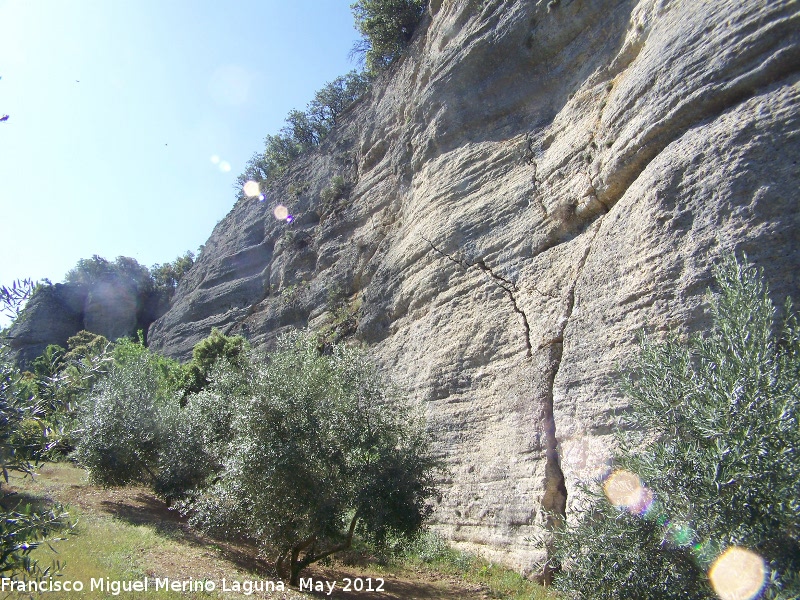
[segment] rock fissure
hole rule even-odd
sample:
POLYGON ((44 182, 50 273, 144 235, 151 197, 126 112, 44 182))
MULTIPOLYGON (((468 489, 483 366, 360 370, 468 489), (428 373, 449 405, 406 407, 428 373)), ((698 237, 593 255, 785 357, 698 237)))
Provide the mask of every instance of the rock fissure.
POLYGON ((489 267, 485 263, 484 259, 477 259, 475 262, 471 263, 465 259, 458 259, 453 257, 439 248, 431 241, 423 237, 433 250, 466 270, 472 267, 476 267, 483 272, 487 274, 492 281, 499 287, 504 290, 512 304, 513 309, 522 319, 524 330, 524 339, 526 346, 526 356, 531 359, 532 353, 532 347, 530 333, 530 326, 526 315, 517 302, 516 293, 518 289, 515 283, 497 274, 489 267))
MULTIPOLYGON (((552 531, 566 516, 567 489, 558 449, 554 408, 554 392, 555 382, 562 363, 565 333, 574 310, 576 286, 581 277, 603 219, 602 215, 593 223, 594 231, 577 266, 575 276, 568 290, 565 310, 558 322, 559 327, 555 337, 539 345, 537 350, 546 350, 549 367, 547 378, 547 387, 542 410, 542 416, 546 455, 544 493, 541 503, 541 508, 545 516, 545 528, 552 531)), ((548 583, 552 580, 553 572, 551 564, 546 563, 540 576, 543 581, 548 583)), ((548 543, 547 550, 549 555, 550 548, 548 543)))

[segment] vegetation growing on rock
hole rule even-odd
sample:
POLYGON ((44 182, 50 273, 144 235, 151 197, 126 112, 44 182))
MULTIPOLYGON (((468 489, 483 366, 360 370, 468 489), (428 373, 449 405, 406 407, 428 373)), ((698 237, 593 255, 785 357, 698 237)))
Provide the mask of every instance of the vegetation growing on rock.
POLYGON ((193 348, 192 360, 184 366, 184 372, 182 386, 184 394, 198 393, 209 385, 212 370, 219 361, 223 361, 231 368, 243 370, 247 351, 249 347, 244 338, 240 336, 226 336, 217 329, 213 328, 211 334, 193 348))
POLYGON ((81 259, 73 269, 69 271, 65 277, 65 283, 76 285, 89 290, 102 283, 108 283, 125 286, 134 290, 141 299, 151 296, 169 301, 178 283, 194 264, 194 254, 188 250, 184 255, 179 256, 174 261, 162 264, 156 264, 150 269, 138 263, 135 259, 119 256, 113 262, 97 255, 89 259, 81 259))
POLYGON ((241 195, 245 182, 252 181, 262 183, 271 181, 282 174, 290 163, 302 154, 319 145, 337 124, 343 112, 364 95, 369 87, 371 79, 366 74, 352 71, 347 74, 336 78, 317 92, 305 111, 292 110, 287 117, 284 126, 278 134, 266 136, 263 152, 254 154, 248 162, 244 171, 237 179, 236 187, 241 195))
POLYGON ((368 72, 377 74, 385 69, 404 53, 428 4, 427 0, 358 0, 352 6, 356 27, 362 35, 362 40, 355 45, 353 52, 364 57, 368 72))
POLYGON ((318 146, 338 124, 341 115, 366 94, 374 78, 401 56, 408 45, 427 5, 427 0, 360 0, 351 6, 356 26, 363 38, 354 46, 353 55, 361 56, 366 64, 366 70, 361 72, 354 70, 329 82, 319 90, 304 111, 294 109, 287 115, 284 126, 279 133, 266 136, 263 151, 252 156, 248 162, 244 171, 237 179, 236 189, 241 196, 245 184, 249 181, 260 183, 269 182, 281 175, 290 164, 302 154, 318 146))

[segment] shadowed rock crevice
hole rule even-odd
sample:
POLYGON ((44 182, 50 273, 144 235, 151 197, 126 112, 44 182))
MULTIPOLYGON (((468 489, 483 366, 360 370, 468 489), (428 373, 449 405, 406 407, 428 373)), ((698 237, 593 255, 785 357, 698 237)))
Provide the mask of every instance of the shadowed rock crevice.
MULTIPOLYGON (((565 334, 575 307, 575 294, 578 283, 582 276, 596 237, 604 217, 600 217, 592 225, 593 231, 587 232, 590 238, 576 268, 575 274, 567 291, 565 310, 559 319, 556 337, 539 345, 537 351, 546 352, 546 362, 549 366, 547 377, 547 386, 542 409, 542 429, 544 433, 546 454, 544 495, 541 503, 545 518, 545 529, 552 530, 566 517, 567 499, 567 491, 565 477, 561 467, 556 428, 554 391, 556 381, 564 356, 564 344, 565 334)), ((553 572, 548 562, 545 564, 539 578, 546 583, 552 582, 553 572)))

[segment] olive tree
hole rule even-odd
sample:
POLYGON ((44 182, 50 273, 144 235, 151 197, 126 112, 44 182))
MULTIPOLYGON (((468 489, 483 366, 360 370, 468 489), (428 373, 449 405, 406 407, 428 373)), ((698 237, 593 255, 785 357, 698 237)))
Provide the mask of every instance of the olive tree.
POLYGON ((184 398, 182 403, 170 403, 161 408, 160 417, 164 436, 157 464, 158 472, 153 484, 154 491, 169 503, 179 500, 185 504, 203 492, 209 481, 213 481, 223 467, 222 462, 230 443, 234 405, 233 399, 241 397, 249 385, 242 375, 241 365, 224 358, 217 361, 207 374, 210 382, 207 388, 184 398))
POLYGON ((386 386, 372 365, 357 350, 335 344, 327 354, 319 353, 315 337, 304 332, 283 336, 275 353, 250 363, 245 384, 233 398, 230 440, 215 481, 193 502, 183 503, 194 525, 247 536, 276 551, 276 565, 282 576, 288 572, 291 584, 297 585, 301 570, 312 563, 350 547, 356 534, 381 543, 388 534, 410 534, 418 529, 431 509, 427 501, 436 493, 437 458, 431 453, 428 437, 417 413, 386 386))
POLYGON ((800 331, 789 300, 780 323, 758 271, 728 255, 716 271, 718 293, 709 298, 714 323, 709 332, 691 336, 687 342, 676 339, 657 344, 645 338, 622 386, 632 402, 615 470, 602 489, 612 502, 607 502, 598 488, 591 488, 595 500, 580 516, 577 523, 556 533, 556 557, 563 569, 555 584, 579 598, 755 598, 800 598, 800 422, 800 331), (615 501, 610 490, 622 481, 628 499, 615 501), (729 593, 722 592, 714 575, 727 572, 729 593), (750 557, 736 570, 732 556, 750 557), (748 572, 756 575, 750 582, 743 579, 748 572))
POLYGON ((219 467, 222 442, 228 440, 230 428, 230 396, 235 396, 246 381, 241 378, 244 344, 243 338, 225 336, 215 329, 210 336, 195 346, 193 360, 185 366, 151 352, 141 344, 128 340, 119 340, 112 351, 113 363, 108 372, 81 401, 73 434, 77 441, 74 457, 89 471, 90 478, 101 485, 116 486, 143 481, 168 502, 190 497, 219 467), (187 397, 186 386, 194 383, 198 392, 187 397), (214 382, 214 391, 205 392, 201 389, 214 382))
MULTIPOLYGON (((68 526, 68 514, 58 505, 42 508, 32 509, 1 486, 9 481, 9 473, 14 471, 32 476, 35 465, 30 460, 31 454, 40 455, 46 448, 45 428, 41 418, 41 408, 32 396, 31 390, 13 364, 4 343, 0 340, 0 470, 2 474, 0 481, 0 575, 6 577, 41 578, 52 572, 49 567, 44 569, 30 555, 38 546, 56 541, 54 534, 68 526), (39 432, 37 447, 31 447, 31 436, 21 435, 27 428, 39 432)), ((9 287, 0 287, 0 312, 14 318, 19 315, 21 305, 33 294, 35 286, 31 280, 19 281, 9 287)), ((56 571, 61 567, 56 563, 56 571)))
POLYGON ((179 403, 182 381, 182 368, 179 363, 151 352, 140 343, 122 339, 117 341, 112 352, 113 360, 107 372, 81 401, 77 412, 76 429, 73 434, 77 441, 74 458, 89 471, 90 478, 97 483, 108 486, 123 485, 134 482, 145 482, 154 486, 159 477, 159 462, 171 438, 167 414, 179 403))

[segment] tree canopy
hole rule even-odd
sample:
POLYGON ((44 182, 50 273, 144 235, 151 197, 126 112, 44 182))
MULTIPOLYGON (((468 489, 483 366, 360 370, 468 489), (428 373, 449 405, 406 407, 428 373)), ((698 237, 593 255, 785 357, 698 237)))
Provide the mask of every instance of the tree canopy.
POLYGON ((784 320, 778 323, 767 290, 757 270, 728 256, 716 271, 718 293, 709 298, 714 325, 706 335, 693 335, 686 342, 674 338, 659 344, 645 338, 623 386, 632 403, 613 471, 600 489, 587 488, 594 501, 580 516, 578 523, 556 533, 556 556, 563 569, 555 584, 584 598, 754 598, 787 599, 800 597, 800 461, 796 458, 800 440, 800 331, 791 303, 787 301, 784 320))
POLYGON ((240 192, 247 181, 266 182, 280 176, 289 164, 302 154, 319 145, 338 123, 340 117, 350 106, 364 95, 369 87, 370 79, 366 74, 352 71, 347 74, 334 79, 317 92, 305 111, 292 110, 287 117, 284 126, 277 135, 266 135, 263 152, 254 154, 248 162, 244 172, 237 178, 237 188, 240 192))
POLYGON ((402 55, 411 40, 415 30, 425 11, 427 0, 359 0, 351 5, 355 21, 355 26, 363 36, 361 42, 357 43, 353 52, 364 56, 368 72, 373 73, 380 72, 402 55))
POLYGON ((230 441, 214 483, 186 508, 195 524, 246 535, 278 551, 277 568, 288 570, 291 583, 296 585, 302 568, 351 545, 355 533, 381 544, 389 533, 409 534, 417 530, 431 509, 427 502, 436 492, 435 477, 439 463, 431 452, 429 439, 417 414, 384 385, 373 367, 358 351, 336 344, 329 354, 319 354, 314 336, 298 333, 283 338, 277 351, 250 365, 247 390, 235 401, 230 441))

